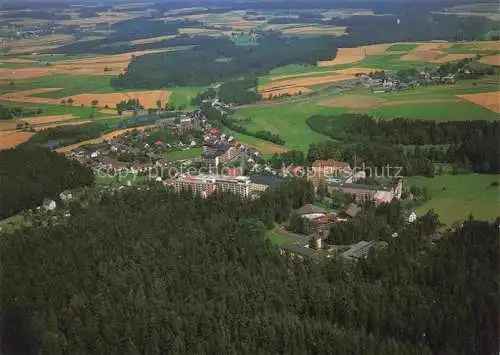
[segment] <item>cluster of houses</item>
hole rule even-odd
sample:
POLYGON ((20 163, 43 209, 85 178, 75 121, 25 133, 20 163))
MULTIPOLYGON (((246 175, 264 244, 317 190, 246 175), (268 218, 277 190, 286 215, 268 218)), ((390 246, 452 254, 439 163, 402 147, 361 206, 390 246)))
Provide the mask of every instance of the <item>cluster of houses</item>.
POLYGON ((388 75, 382 78, 375 78, 372 76, 364 74, 360 75, 359 80, 364 86, 370 88, 373 94, 406 90, 423 85, 436 84, 454 84, 456 81, 456 74, 442 74, 436 69, 430 69, 426 68, 419 71, 418 78, 411 78, 411 80, 404 80, 394 75, 388 75))
POLYGON ((197 111, 184 113, 180 116, 176 117, 163 118, 155 122, 162 128, 167 129, 171 132, 176 135, 181 135, 189 131, 202 131, 207 128, 208 124, 206 117, 201 113, 198 109, 197 111))
POLYGON ((216 169, 217 170, 224 164, 235 160, 240 157, 244 157, 247 161, 254 162, 254 158, 259 155, 259 152, 255 149, 242 144, 232 136, 228 136, 224 134, 217 128, 211 128, 208 133, 204 137, 203 151, 201 156, 201 160, 204 166, 216 169))

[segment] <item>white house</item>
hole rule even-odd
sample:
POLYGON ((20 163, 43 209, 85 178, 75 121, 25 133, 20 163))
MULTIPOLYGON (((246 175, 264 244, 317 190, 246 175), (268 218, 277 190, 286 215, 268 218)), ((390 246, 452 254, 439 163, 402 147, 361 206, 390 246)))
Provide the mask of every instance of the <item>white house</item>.
POLYGON ((57 206, 55 201, 50 199, 45 199, 43 202, 43 207, 46 211, 50 211, 54 210, 57 206))
POLYGON ((61 201, 68 201, 72 199, 72 195, 71 191, 67 190, 65 190, 59 194, 61 201))
POLYGON ((417 215, 414 211, 410 213, 407 218, 408 223, 413 223, 415 222, 417 218, 417 215))

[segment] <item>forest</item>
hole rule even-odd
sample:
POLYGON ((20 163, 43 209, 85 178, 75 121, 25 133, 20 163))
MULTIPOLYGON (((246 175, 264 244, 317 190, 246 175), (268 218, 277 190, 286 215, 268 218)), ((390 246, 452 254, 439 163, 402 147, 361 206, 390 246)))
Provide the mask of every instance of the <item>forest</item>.
MULTIPOLYGON (((243 200, 232 194, 216 194, 204 200, 187 192, 179 196, 162 187, 139 191, 132 189, 91 199, 86 207, 75 201, 69 207, 71 215, 64 222, 47 226, 42 223, 1 236, 0 247, 2 261, 1 328, 4 354, 159 354, 163 353, 182 354, 380 354, 492 354, 498 352, 498 300, 496 280, 498 273, 498 221, 491 224, 470 219, 451 235, 431 245, 428 234, 417 226, 408 225, 402 229, 399 238, 389 239, 386 249, 378 249, 357 264, 348 264, 333 257, 322 262, 300 261, 282 256, 264 237, 264 231, 276 222, 286 221, 292 210, 313 200, 312 186, 301 180, 295 180, 266 192, 259 199, 243 200)), ((393 212, 377 212, 388 217, 393 212)))
POLYGON ((193 48, 166 53, 154 53, 133 58, 125 72, 116 78, 111 79, 111 84, 116 88, 124 89, 139 88, 146 88, 150 89, 177 86, 204 85, 224 81, 242 76, 254 76, 267 74, 271 69, 289 64, 314 64, 319 60, 330 59, 336 55, 337 48, 332 38, 325 37, 299 38, 281 38, 277 32, 269 31, 262 34, 257 46, 237 46, 228 38, 213 38, 207 37, 193 48))
POLYGON ((364 157, 385 157, 387 161, 403 163, 406 157, 411 156, 414 163, 418 160, 416 175, 422 167, 425 171, 430 167, 429 162, 452 163, 465 170, 483 173, 500 173, 500 162, 498 158, 500 154, 498 143, 500 139, 500 123, 496 121, 445 121, 439 122, 428 120, 416 120, 401 118, 397 118, 390 120, 377 120, 369 115, 359 114, 346 114, 338 116, 312 116, 306 121, 312 129, 328 135, 334 139, 348 141, 347 145, 343 144, 343 152, 352 151, 352 146, 358 146, 356 154, 364 153, 364 157), (415 146, 413 150, 404 149, 404 145, 415 146), (385 154, 376 154, 377 151, 385 154))
POLYGON ((70 160, 59 154, 44 149, 28 147, 18 147, 18 148, 0 151, 0 219, 8 217, 26 209, 32 209, 40 206, 45 198, 57 198, 60 192, 82 186, 92 185, 94 179, 92 171, 88 168, 75 161, 70 160))

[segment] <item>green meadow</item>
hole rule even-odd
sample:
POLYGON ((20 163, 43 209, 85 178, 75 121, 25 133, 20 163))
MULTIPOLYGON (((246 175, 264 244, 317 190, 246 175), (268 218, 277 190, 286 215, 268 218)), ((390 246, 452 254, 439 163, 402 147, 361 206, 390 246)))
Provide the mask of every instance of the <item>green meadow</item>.
POLYGON ((500 183, 500 175, 484 174, 468 174, 464 175, 440 175, 432 178, 420 177, 408 177, 404 183, 408 186, 416 186, 420 188, 427 188, 433 198, 417 209, 417 214, 422 215, 432 208, 439 214, 441 222, 450 225, 455 222, 466 219, 471 214, 477 219, 490 220, 500 216, 500 188, 497 186, 492 186, 494 182, 500 183))
POLYGON ((294 243, 295 239, 287 235, 281 234, 273 230, 268 230, 265 235, 266 239, 267 239, 273 244, 279 245, 284 244, 294 243))
POLYGON ((250 118, 252 122, 249 129, 254 132, 262 130, 277 133, 284 138, 286 147, 292 149, 299 149, 306 150, 310 144, 314 142, 327 140, 328 137, 320 133, 311 130, 305 120, 310 116, 316 114, 330 114, 332 110, 324 107, 316 106, 314 102, 308 100, 301 102, 289 102, 259 107, 250 107, 237 110, 238 116, 250 118))
POLYGON ((391 46, 392 47, 387 48, 385 52, 408 52, 416 48, 417 48, 418 44, 414 43, 397 43, 391 46))
POLYGON ((202 152, 202 148, 200 147, 195 147, 186 150, 172 151, 168 151, 168 152, 164 154, 164 158, 171 161, 183 160, 196 158, 200 156, 202 152))
POLYGON ((61 98, 86 92, 107 93, 116 91, 110 86, 110 76, 104 76, 76 75, 61 74, 57 75, 49 75, 27 80, 13 81, 14 85, 7 84, 7 85, 0 86, 0 92, 8 92, 28 90, 38 88, 61 88, 61 90, 41 94, 37 94, 38 97, 53 98, 61 98))
POLYGON ((0 105, 8 107, 22 107, 26 109, 42 109, 42 112, 40 116, 47 116, 58 115, 73 114, 74 116, 78 116, 82 119, 87 119, 101 117, 106 116, 97 109, 88 107, 70 106, 61 106, 41 104, 24 103, 10 102, 5 101, 5 102, 0 101, 0 105))

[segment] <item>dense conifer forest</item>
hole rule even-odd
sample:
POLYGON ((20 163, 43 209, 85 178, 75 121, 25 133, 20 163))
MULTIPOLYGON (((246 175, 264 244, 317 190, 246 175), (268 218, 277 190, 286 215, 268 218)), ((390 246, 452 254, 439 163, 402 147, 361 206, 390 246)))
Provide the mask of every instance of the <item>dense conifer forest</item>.
POLYGON ((286 38, 280 37, 278 32, 269 31, 262 34, 257 46, 237 46, 228 38, 206 38, 195 47, 170 53, 157 53, 140 56, 133 59, 127 68, 125 73, 111 80, 112 85, 118 88, 159 88, 172 86, 203 85, 222 81, 241 76, 248 75, 254 76, 267 74, 271 69, 288 64, 314 64, 320 60, 325 60, 335 57, 337 49, 334 39, 328 37, 298 38, 286 38))
POLYGON ((80 353, 111 354, 342 354, 492 354, 497 351, 498 313, 497 277, 498 273, 498 225, 470 220, 454 233, 433 245, 425 234, 415 227, 406 227, 398 238, 389 240, 387 249, 376 251, 365 261, 353 266, 332 258, 320 263, 293 260, 280 254, 264 237, 264 232, 273 222, 286 220, 293 209, 313 200, 311 186, 298 180, 266 193, 259 200, 247 201, 232 195, 218 194, 206 199, 194 197, 189 193, 178 196, 163 188, 107 194, 84 208, 76 202, 70 206, 71 217, 65 222, 50 226, 39 225, 1 236, 0 242, 2 265, 1 319, 5 354, 76 354, 80 353))
POLYGON ((27 147, 0 151, 0 218, 5 218, 15 214, 25 209, 31 209, 40 206, 45 198, 55 199, 64 190, 93 184, 94 177, 92 171, 88 168, 75 161, 70 160, 59 154, 43 149, 27 147))

